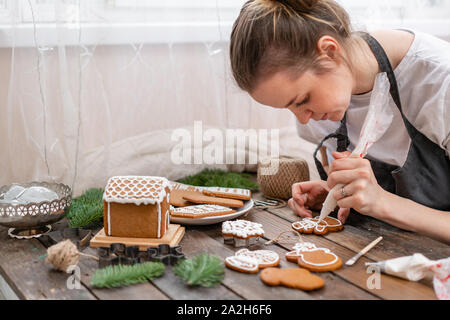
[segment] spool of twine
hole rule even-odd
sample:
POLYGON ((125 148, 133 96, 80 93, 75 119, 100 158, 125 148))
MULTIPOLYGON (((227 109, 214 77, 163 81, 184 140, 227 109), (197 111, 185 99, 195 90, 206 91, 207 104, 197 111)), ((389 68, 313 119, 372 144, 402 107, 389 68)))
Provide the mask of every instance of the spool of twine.
POLYGON ((56 270, 67 272, 71 266, 77 265, 81 256, 92 258, 98 260, 98 257, 92 255, 86 254, 79 252, 76 246, 68 239, 58 243, 48 248, 47 251, 48 256, 47 257, 46 262, 52 264, 56 270))
POLYGON ((257 181, 261 191, 265 197, 270 198, 282 199, 286 200, 292 197, 292 184, 299 182, 308 181, 310 178, 308 163, 303 159, 299 158, 281 157, 280 158, 264 159, 258 163, 257 176, 257 181))

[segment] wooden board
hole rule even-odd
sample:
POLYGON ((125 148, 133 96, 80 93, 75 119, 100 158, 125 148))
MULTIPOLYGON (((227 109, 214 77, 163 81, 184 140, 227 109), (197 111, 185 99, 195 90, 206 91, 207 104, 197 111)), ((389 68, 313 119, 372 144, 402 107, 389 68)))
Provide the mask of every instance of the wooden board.
POLYGON ((116 237, 106 236, 103 228, 91 239, 90 243, 90 247, 94 248, 101 247, 108 247, 114 243, 122 243, 128 246, 139 246, 139 250, 144 251, 149 247, 156 247, 160 244, 167 244, 171 246, 175 246, 179 244, 185 232, 185 228, 177 224, 169 224, 168 230, 162 238, 136 238, 116 237))

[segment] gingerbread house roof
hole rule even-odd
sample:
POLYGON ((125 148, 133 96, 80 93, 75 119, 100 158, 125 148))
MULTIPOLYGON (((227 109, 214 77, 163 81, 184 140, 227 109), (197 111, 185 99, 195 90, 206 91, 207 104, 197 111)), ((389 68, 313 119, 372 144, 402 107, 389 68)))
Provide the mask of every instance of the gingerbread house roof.
POLYGON ((166 195, 166 187, 170 187, 169 181, 165 178, 161 177, 147 176, 114 176, 109 179, 103 195, 103 200, 107 202, 128 203, 133 203, 137 205, 144 204, 150 204, 161 203, 166 195))

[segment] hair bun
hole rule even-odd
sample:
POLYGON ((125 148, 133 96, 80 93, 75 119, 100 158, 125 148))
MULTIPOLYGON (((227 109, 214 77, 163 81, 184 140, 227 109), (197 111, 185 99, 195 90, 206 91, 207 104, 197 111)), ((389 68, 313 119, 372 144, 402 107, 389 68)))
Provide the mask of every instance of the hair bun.
POLYGON ((279 2, 289 7, 298 12, 307 13, 308 13, 314 9, 320 1, 321 0, 280 0, 276 2, 279 2))

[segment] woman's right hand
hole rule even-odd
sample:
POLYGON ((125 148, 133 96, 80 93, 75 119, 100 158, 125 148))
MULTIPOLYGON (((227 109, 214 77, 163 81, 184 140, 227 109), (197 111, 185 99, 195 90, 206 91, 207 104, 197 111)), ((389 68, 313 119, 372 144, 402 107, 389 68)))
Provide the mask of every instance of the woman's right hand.
POLYGON ((308 217, 312 217, 312 211, 309 209, 316 210, 320 210, 324 201, 329 192, 329 188, 326 181, 320 180, 314 180, 316 181, 311 181, 296 183, 292 185, 292 198, 289 199, 288 202, 289 207, 294 211, 294 213, 303 218, 308 217))

